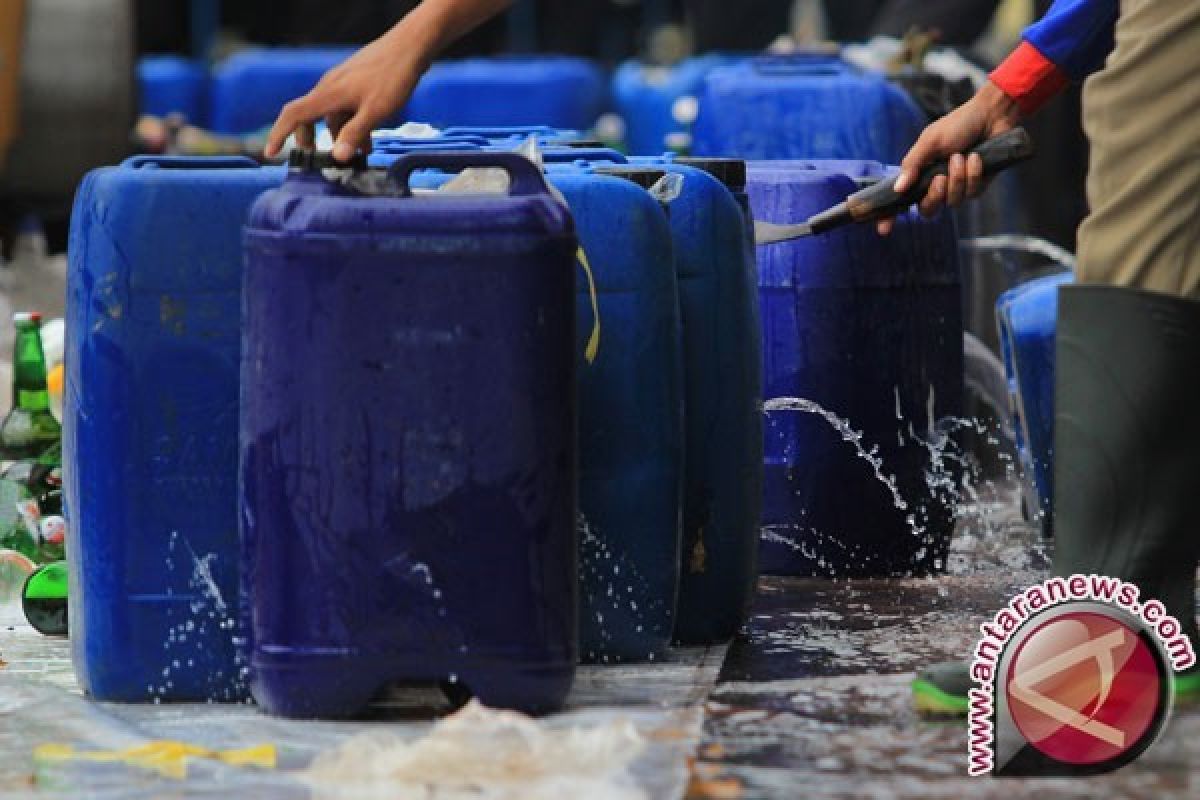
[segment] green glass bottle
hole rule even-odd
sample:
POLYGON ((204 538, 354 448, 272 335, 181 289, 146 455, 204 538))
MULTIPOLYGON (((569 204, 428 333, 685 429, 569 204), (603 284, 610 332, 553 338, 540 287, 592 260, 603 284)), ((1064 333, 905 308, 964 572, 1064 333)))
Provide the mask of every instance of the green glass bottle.
POLYGON ((13 550, 36 562, 40 561, 40 532, 31 530, 21 511, 30 500, 30 494, 23 484, 8 480, 0 479, 0 550, 13 550))
POLYGON ((56 561, 43 566, 31 574, 23 587, 22 604, 27 621, 37 630, 45 635, 66 635, 68 631, 68 583, 67 566, 65 561, 56 561))
POLYGON ((61 440, 61 427, 50 409, 50 398, 47 386, 47 372, 40 334, 41 314, 35 312, 14 314, 16 334, 13 363, 13 407, 0 425, 0 460, 13 461, 38 458, 61 440))
POLYGON ((35 459, 29 459, 13 462, 0 473, 0 480, 21 484, 38 503, 41 516, 62 515, 62 481, 61 477, 62 451, 60 440, 35 459))

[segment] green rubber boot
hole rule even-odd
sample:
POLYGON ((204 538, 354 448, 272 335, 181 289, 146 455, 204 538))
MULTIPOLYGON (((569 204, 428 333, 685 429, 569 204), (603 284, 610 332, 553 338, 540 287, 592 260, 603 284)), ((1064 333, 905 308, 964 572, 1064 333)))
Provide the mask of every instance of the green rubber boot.
MULTIPOLYGON (((1141 589, 1141 602, 1157 598, 1180 623, 1199 654, 1195 599, 1195 577, 1200 554, 1200 337, 1200 302, 1153 292, 1105 286, 1082 285, 1060 287, 1056 352, 1055 478, 1055 538, 1054 571, 1059 576, 1094 573, 1129 580, 1141 589)), ((965 715, 971 682, 965 663, 938 664, 921 672, 913 684, 914 706, 924 713, 965 715)), ((1200 699, 1200 668, 1175 676, 1175 697, 1181 701, 1200 699)))

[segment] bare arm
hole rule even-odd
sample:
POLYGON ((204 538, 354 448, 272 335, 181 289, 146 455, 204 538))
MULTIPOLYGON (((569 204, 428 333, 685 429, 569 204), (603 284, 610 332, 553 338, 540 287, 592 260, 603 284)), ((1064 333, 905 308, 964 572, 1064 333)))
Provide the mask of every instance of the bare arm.
POLYGON ((349 160, 358 150, 370 150, 370 132, 406 102, 424 71, 444 47, 509 6, 512 0, 425 0, 389 31, 325 74, 313 90, 285 105, 270 132, 265 152, 268 157, 276 157, 289 135, 295 132, 300 145, 311 146, 313 141, 313 123, 324 118, 335 138, 334 157, 341 161, 349 160))

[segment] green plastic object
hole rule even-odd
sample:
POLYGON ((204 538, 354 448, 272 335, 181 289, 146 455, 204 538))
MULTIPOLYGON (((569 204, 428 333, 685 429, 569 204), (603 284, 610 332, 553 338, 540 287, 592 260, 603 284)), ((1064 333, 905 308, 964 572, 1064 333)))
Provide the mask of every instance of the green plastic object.
POLYGON ((33 572, 26 581, 22 593, 22 604, 24 613, 31 626, 44 635, 66 635, 68 631, 68 573, 66 561, 57 561, 45 565, 33 572))

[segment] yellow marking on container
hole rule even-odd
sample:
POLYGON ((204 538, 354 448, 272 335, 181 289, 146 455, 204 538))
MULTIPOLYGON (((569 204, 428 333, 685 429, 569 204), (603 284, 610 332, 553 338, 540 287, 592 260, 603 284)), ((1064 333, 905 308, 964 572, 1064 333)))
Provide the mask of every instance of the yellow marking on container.
POLYGON ((588 364, 593 363, 598 354, 600 339, 601 326, 598 305, 598 299, 594 276, 584 249, 580 246, 577 252, 577 258, 587 277, 589 294, 593 313, 593 327, 585 351, 585 358, 588 364))

